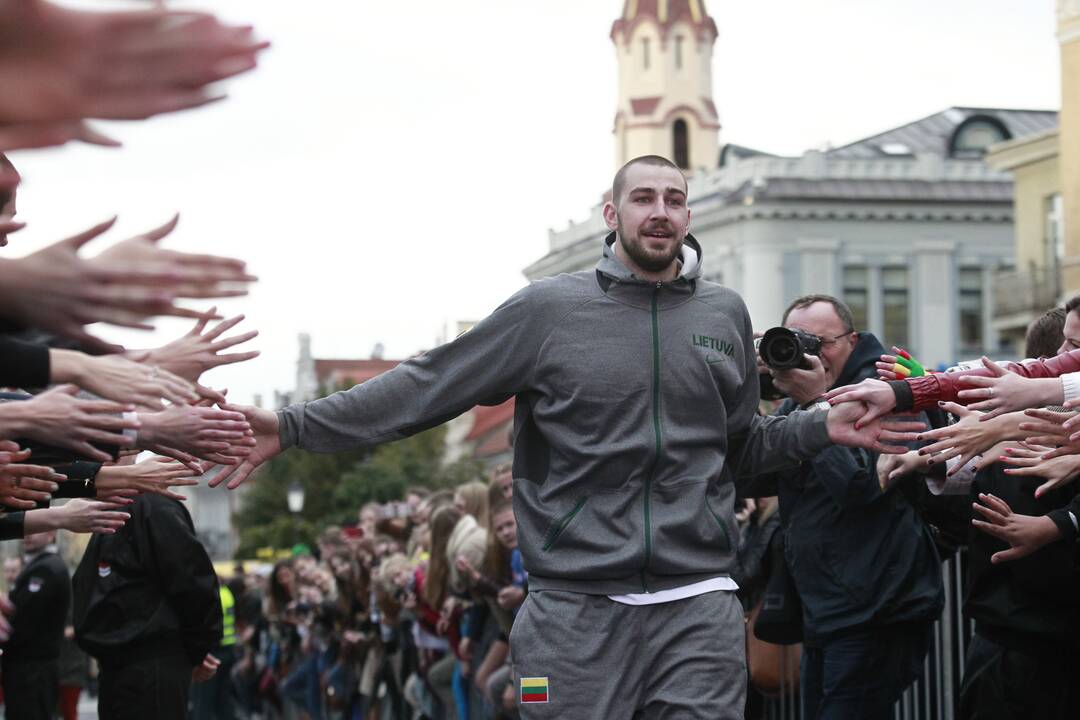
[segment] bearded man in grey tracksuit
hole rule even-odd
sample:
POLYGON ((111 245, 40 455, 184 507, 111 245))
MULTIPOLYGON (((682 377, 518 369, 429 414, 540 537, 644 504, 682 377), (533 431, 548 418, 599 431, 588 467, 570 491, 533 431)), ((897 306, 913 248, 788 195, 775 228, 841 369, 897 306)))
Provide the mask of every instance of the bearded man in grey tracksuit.
POLYGON ((510 640, 523 718, 726 718, 742 718, 745 681, 743 618, 731 574, 736 562, 735 480, 791 466, 834 443, 870 447, 913 438, 911 423, 874 424, 855 430, 862 408, 848 405, 795 412, 785 418, 758 416, 759 389, 750 316, 736 292, 700 279, 701 249, 689 230, 686 178, 664 158, 650 156, 633 160, 618 172, 604 214, 610 228, 597 269, 538 280, 516 294, 469 332, 360 386, 276 413, 242 407, 256 432, 257 447, 241 465, 228 468, 212 482, 237 486, 262 462, 291 446, 328 453, 396 440, 449 420, 477 404, 494 404, 515 396, 514 501, 520 546, 529 575, 530 594, 516 620, 510 640))

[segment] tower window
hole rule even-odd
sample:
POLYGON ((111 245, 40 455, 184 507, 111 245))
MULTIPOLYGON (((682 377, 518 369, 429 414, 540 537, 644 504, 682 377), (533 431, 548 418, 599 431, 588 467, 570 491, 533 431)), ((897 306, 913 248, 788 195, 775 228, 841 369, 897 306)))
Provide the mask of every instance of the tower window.
POLYGON ((683 63, 683 36, 677 36, 674 38, 675 62, 676 69, 682 69, 683 63))
POLYGON ((642 38, 643 64, 643 69, 647 71, 650 67, 650 42, 648 38, 642 38))
POLYGON ((675 120, 672 131, 673 133, 673 151, 674 161, 677 166, 682 169, 689 169, 690 165, 689 160, 689 146, 688 129, 686 121, 680 118, 675 120))

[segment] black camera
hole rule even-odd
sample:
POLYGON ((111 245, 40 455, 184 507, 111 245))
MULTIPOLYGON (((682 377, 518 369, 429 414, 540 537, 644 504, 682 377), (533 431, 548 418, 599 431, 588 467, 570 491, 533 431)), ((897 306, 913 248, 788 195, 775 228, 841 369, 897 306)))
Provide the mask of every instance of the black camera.
MULTIPOLYGON (((763 362, 772 369, 783 370, 798 368, 809 369, 810 366, 803 355, 819 355, 822 347, 821 337, 800 330, 781 327, 776 327, 767 331, 759 341, 758 352, 763 362)), ((762 399, 777 400, 786 396, 774 387, 772 375, 765 373, 759 375, 762 399)))

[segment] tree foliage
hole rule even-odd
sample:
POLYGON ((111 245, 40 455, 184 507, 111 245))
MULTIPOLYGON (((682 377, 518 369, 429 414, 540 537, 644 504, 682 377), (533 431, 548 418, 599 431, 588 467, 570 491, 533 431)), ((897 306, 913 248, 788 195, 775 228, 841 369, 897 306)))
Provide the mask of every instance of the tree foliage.
POLYGON ((402 500, 408 486, 422 486, 432 488, 449 487, 483 477, 482 465, 471 456, 447 465, 443 464, 446 428, 440 426, 403 440, 381 446, 371 451, 355 451, 333 454, 319 454, 293 449, 272 459, 253 478, 234 520, 240 534, 238 557, 252 557, 258 549, 267 547, 287 549, 300 541, 311 545, 319 532, 328 525, 356 523, 359 508, 365 503, 402 500), (287 490, 294 481, 299 482, 306 492, 303 510, 294 518, 287 508, 287 490))

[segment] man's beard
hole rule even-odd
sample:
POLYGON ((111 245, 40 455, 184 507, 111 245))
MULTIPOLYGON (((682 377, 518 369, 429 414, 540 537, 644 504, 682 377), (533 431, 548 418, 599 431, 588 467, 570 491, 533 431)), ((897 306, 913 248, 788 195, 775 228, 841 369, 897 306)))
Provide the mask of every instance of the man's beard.
POLYGON ((669 224, 642 226, 635 237, 631 238, 625 233, 621 219, 617 223, 618 236, 627 255, 640 269, 650 273, 659 273, 667 270, 681 253, 682 247, 682 241, 674 243, 670 252, 661 254, 646 248, 641 236, 646 232, 654 230, 661 230, 668 231, 674 234, 674 228, 669 224))

